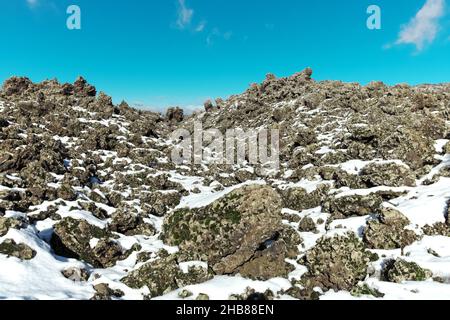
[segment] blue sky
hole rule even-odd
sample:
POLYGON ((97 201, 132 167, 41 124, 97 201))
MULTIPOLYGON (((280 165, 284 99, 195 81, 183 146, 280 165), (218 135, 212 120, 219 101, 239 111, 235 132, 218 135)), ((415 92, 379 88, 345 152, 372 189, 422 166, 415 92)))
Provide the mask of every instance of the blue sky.
POLYGON ((0 29, 2 45, 0 51, 0 81, 14 75, 29 76, 34 82, 54 77, 64 82, 73 82, 78 75, 83 75, 100 90, 112 95, 116 103, 123 99, 132 104, 163 108, 170 105, 200 105, 208 97, 223 97, 244 91, 250 83, 263 81, 266 72, 286 76, 310 66, 314 71, 314 78, 318 80, 332 79, 366 83, 376 79, 391 84, 406 82, 412 84, 450 82, 450 1, 442 0, 316 0, 150 0, 9 0, 0 2, 0 29), (366 26, 368 5, 376 4, 381 8, 382 30, 369 30, 366 26), (71 3, 81 7, 81 30, 68 30, 66 26, 67 8, 71 3))

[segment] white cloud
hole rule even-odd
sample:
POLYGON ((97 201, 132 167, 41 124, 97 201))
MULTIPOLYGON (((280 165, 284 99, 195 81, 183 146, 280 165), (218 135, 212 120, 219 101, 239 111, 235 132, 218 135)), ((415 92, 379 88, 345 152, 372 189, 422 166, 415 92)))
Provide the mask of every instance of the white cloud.
POLYGON ((439 30, 439 20, 444 14, 445 4, 445 0, 426 0, 425 4, 418 12, 414 18, 407 24, 403 26, 399 34, 396 44, 414 44, 419 52, 428 44, 430 44, 434 41, 439 30))
POLYGON ((227 41, 230 40, 233 34, 232 31, 228 31, 224 33, 223 33, 217 28, 213 28, 211 32, 208 35, 206 39, 206 42, 208 46, 212 46, 214 43, 216 38, 217 39, 223 39, 227 41))
POLYGON ((178 10, 177 14, 178 14, 177 22, 177 26, 182 29, 189 25, 191 22, 192 18, 194 14, 194 10, 190 8, 187 7, 186 2, 185 0, 178 0, 178 10))
POLYGON ((29 7, 34 7, 38 5, 38 0, 26 0, 27 3, 29 7))
POLYGON ((195 29, 196 32, 200 32, 204 31, 204 30, 206 26, 206 21, 202 21, 195 29))

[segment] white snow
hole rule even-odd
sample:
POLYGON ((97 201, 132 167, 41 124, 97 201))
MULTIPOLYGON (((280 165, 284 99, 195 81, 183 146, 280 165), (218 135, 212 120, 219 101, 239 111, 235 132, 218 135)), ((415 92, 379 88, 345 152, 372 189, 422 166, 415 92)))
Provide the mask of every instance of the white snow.
POLYGON ((0 299, 39 299, 43 300, 66 299, 88 299, 93 296, 94 291, 91 285, 87 283, 78 282, 74 282, 65 278, 61 273, 65 269, 69 267, 83 267, 84 264, 75 260, 53 256, 48 244, 42 240, 33 232, 32 228, 28 228, 20 231, 10 229, 6 236, 0 238, 0 243, 7 239, 12 239, 17 243, 25 243, 37 252, 36 256, 32 259, 28 261, 22 261, 13 257, 8 258, 4 255, 0 255, 0 299))
POLYGON ((179 266, 181 270, 185 273, 187 273, 189 272, 189 268, 194 267, 199 267, 205 269, 209 268, 208 267, 208 265, 206 262, 198 261, 188 261, 190 262, 185 262, 179 263, 179 266))
MULTIPOLYGON (((227 300, 231 294, 243 294, 248 286, 259 292, 264 292, 269 289, 275 292, 288 289, 291 285, 287 279, 281 278, 276 278, 266 281, 254 281, 237 276, 232 277, 230 276, 217 276, 211 280, 201 284, 184 287, 194 295, 189 299, 195 299, 196 296, 201 293, 205 293, 209 295, 210 299, 215 300, 227 300)), ((183 289, 179 289, 156 299, 154 300, 179 300, 178 293, 183 289)))
POLYGON ((206 206, 215 201, 223 197, 234 190, 244 186, 251 185, 264 185, 266 181, 260 180, 254 181, 249 181, 230 187, 224 189, 223 191, 215 192, 211 189, 199 194, 191 194, 188 196, 183 198, 181 202, 176 208, 197 208, 206 206))

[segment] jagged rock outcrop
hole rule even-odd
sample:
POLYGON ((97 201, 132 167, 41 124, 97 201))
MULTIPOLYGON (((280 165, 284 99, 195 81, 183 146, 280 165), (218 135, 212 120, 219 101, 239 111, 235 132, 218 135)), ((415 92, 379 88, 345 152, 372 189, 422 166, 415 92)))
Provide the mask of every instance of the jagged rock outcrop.
POLYGON ((98 268, 110 267, 115 265, 116 261, 125 259, 130 252, 125 252, 119 244, 112 239, 110 234, 105 230, 90 224, 84 220, 79 220, 71 218, 65 218, 54 226, 54 232, 52 236, 51 243, 52 247, 56 254, 66 257, 79 259, 89 263, 98 268))
POLYGON ((369 252, 361 241, 353 234, 353 233, 343 236, 336 236, 332 238, 321 238, 315 247, 308 251, 303 259, 305 264, 309 270, 305 281, 311 286, 319 286, 325 289, 342 290, 351 291, 357 283, 366 277, 369 262, 378 260, 377 255, 369 252))
POLYGON ((394 209, 388 208, 383 208, 379 217, 378 220, 374 220, 368 221, 366 229, 364 231, 364 241, 368 246, 369 248, 376 249, 390 249, 403 248, 411 244, 415 241, 419 239, 419 237, 414 231, 405 229, 411 222, 400 212, 394 209))
POLYGON ((234 191, 204 208, 194 209, 180 209, 167 216, 164 223, 162 239, 169 244, 179 246, 182 254, 186 259, 207 261, 216 274, 230 274, 242 272, 250 277, 263 278, 270 276, 286 275, 286 264, 283 260, 286 256, 286 244, 283 238, 283 227, 281 223, 281 198, 277 192, 268 186, 248 186, 234 191), (257 267, 262 263, 267 265, 263 268, 257 267))
POLYGON ((35 251, 27 245, 23 243, 17 243, 13 240, 9 239, 7 239, 0 243, 0 254, 3 254, 9 257, 14 257, 23 260, 29 260, 33 259, 36 255, 36 251, 35 251))
POLYGON ((147 286, 150 292, 150 297, 160 296, 166 292, 172 291, 178 288, 190 285, 204 282, 212 278, 212 274, 208 269, 201 266, 190 266, 186 273, 179 267, 176 256, 163 254, 159 259, 145 264, 125 277, 121 281, 129 286, 129 287, 138 289, 147 286))
POLYGON ((417 263, 413 262, 409 262, 402 259, 395 260, 387 261, 384 271, 385 277, 387 281, 393 282, 400 283, 404 281, 423 281, 432 277, 432 272, 429 270, 421 268, 417 263))

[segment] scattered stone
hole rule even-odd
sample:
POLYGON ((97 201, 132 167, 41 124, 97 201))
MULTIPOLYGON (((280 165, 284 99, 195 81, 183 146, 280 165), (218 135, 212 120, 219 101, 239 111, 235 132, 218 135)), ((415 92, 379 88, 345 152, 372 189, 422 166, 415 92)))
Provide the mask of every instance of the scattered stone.
POLYGON ((324 237, 318 240, 316 246, 306 252, 302 262, 306 265, 309 271, 306 276, 314 283, 313 287, 319 286, 324 289, 343 290, 351 291, 355 285, 366 277, 369 262, 378 260, 378 256, 367 251, 364 245, 352 232, 344 236, 339 235, 332 238, 328 238, 324 237))
POLYGON ((207 301, 205 300, 210 300, 210 299, 208 295, 203 293, 199 293, 197 297, 196 296, 196 300, 207 301))
POLYGON ((6 96, 17 95, 24 93, 27 89, 33 85, 31 81, 27 78, 23 77, 12 77, 4 82, 2 90, 6 96))
POLYGON ((169 108, 166 113, 166 117, 169 121, 173 121, 177 123, 181 122, 184 118, 184 114, 183 109, 179 108, 180 107, 176 107, 174 108, 169 108))
POLYGON ((141 263, 149 261, 153 257, 153 253, 146 251, 145 251, 137 254, 136 264, 137 263, 141 263))
POLYGON ((116 232, 121 233, 128 236, 139 235, 153 236, 156 232, 154 226, 150 224, 144 222, 143 218, 132 213, 126 211, 122 209, 117 211, 112 215, 112 219, 108 226, 108 230, 112 232, 116 232))
POLYGON ((305 300, 310 301, 319 300, 320 296, 320 293, 314 290, 313 290, 312 286, 306 286, 301 288, 297 286, 294 286, 280 293, 288 295, 299 300, 305 300))
POLYGON ((421 268, 417 263, 411 262, 406 261, 402 259, 395 260, 387 261, 384 271, 385 276, 387 281, 391 282, 400 283, 406 281, 424 281, 432 277, 432 272, 429 270, 421 268))
POLYGON ((20 221, 16 219, 10 218, 5 218, 0 216, 0 237, 1 237, 5 236, 10 228, 13 228, 18 229, 22 227, 23 227, 23 222, 20 221))
POLYGON ((204 108, 206 112, 210 112, 210 111, 214 110, 214 105, 212 101, 211 100, 207 100, 204 104, 204 108))
POLYGON ((96 88, 92 86, 87 83, 87 82, 83 77, 79 77, 74 83, 73 87, 74 93, 76 96, 85 97, 95 97, 96 93, 96 88))
POLYGON ((193 294, 191 291, 184 289, 182 290, 178 293, 178 295, 180 298, 185 299, 194 295, 193 294))
POLYGON ((22 260, 30 260, 32 259, 36 256, 36 252, 27 245, 22 243, 17 244, 14 240, 10 239, 7 239, 0 243, 0 254, 3 254, 8 256, 9 257, 15 257, 22 260))
POLYGON ((57 191, 57 197, 67 201, 72 201, 76 200, 77 196, 76 193, 70 185, 63 184, 57 191))
POLYGON ((141 194, 140 200, 143 207, 145 209, 148 211, 148 214, 160 217, 164 217, 169 210, 174 208, 180 203, 181 199, 181 194, 178 192, 153 192, 151 193, 141 194))
POLYGON ((360 195, 340 196, 334 197, 325 202, 323 206, 323 210, 332 214, 336 218, 342 218, 356 216, 363 216, 373 214, 380 212, 380 207, 383 201, 383 200, 379 195, 375 194, 370 194, 368 195, 360 195))
POLYGON ((325 184, 321 184, 317 189, 310 193, 308 193, 305 189, 301 188, 290 188, 282 192, 282 195, 285 207, 298 211, 302 211, 308 209, 314 208, 320 206, 323 200, 326 196, 329 190, 329 186, 325 184))
POLYGON ((109 217, 108 212, 104 209, 98 206, 94 203, 90 202, 79 202, 79 204, 83 210, 90 212, 93 216, 101 220, 105 220, 109 217))
POLYGON ((432 225, 427 225, 422 228, 423 231, 425 235, 430 236, 434 236, 439 235, 443 236, 450 237, 450 226, 445 223, 439 222, 432 225))
POLYGON ((90 224, 84 220, 78 220, 68 217, 57 223, 54 227, 54 232, 51 239, 51 245, 56 254, 65 257, 79 259, 87 262, 98 268, 112 267, 117 262, 115 261, 124 259, 127 255, 122 252, 122 248, 114 241, 109 239, 110 234, 105 230, 90 224), (99 239, 94 248, 91 247, 91 239, 99 239))
POLYGON ((301 147, 305 147, 309 145, 313 144, 317 142, 317 135, 313 129, 307 128, 302 128, 297 130, 295 139, 294 140, 294 148, 301 146, 301 147))
POLYGON ((83 268, 71 267, 62 271, 63 276, 70 280, 74 281, 75 282, 83 282, 88 280, 89 279, 90 273, 85 269, 83 268))
POLYGON ((120 290, 116 289, 116 290, 111 289, 108 284, 102 283, 93 286, 94 290, 96 291, 95 295, 90 299, 93 300, 110 300, 113 298, 120 298, 124 296, 124 292, 120 290))
POLYGON ((374 288, 369 287, 368 285, 364 283, 364 284, 356 286, 351 292, 351 295, 355 297, 367 296, 368 295, 372 296, 376 298, 382 298, 386 295, 374 288))
POLYGON ((364 232, 364 242, 372 249, 384 249, 388 250, 391 249, 404 248, 419 239, 419 237, 414 231, 405 229, 406 226, 410 224, 409 220, 400 212, 394 209, 388 208, 383 208, 380 216, 378 220, 371 220, 367 222, 367 226, 364 232))
POLYGON ((299 231, 302 232, 313 232, 317 231, 316 225, 313 219, 309 217, 305 217, 300 221, 299 226, 299 231))
POLYGON ((208 270, 197 267, 191 268, 188 273, 185 274, 179 267, 175 256, 171 255, 145 264, 138 269, 131 272, 125 277, 121 281, 131 288, 138 289, 147 286, 150 291, 150 296, 153 297, 159 296, 170 291, 176 290, 177 288, 204 282, 212 278, 212 276, 208 270))
POLYGON ((360 174, 362 180, 369 188, 373 187, 382 186, 396 187, 407 186, 412 187, 416 186, 415 175, 410 169, 405 166, 394 163, 371 163, 363 168, 360 174))

